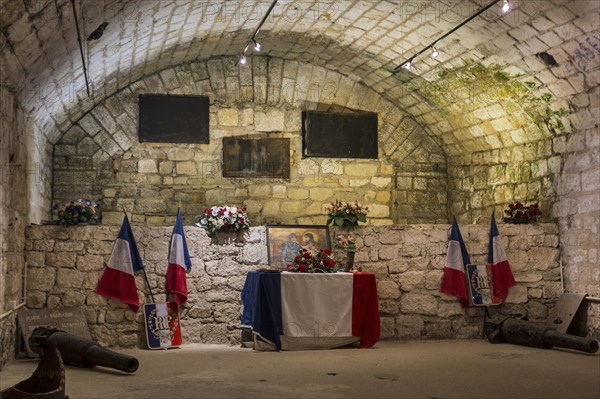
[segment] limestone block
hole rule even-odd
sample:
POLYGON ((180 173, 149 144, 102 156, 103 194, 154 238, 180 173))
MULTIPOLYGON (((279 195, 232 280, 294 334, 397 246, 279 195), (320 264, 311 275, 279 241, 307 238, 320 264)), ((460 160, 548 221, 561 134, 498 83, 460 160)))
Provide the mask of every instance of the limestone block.
POLYGON ((425 279, 426 275, 421 271, 410 271, 399 274, 399 280, 400 287, 402 291, 411 291, 415 289, 420 289, 425 288, 425 279))
POLYGON ((254 184, 247 189, 249 189, 249 193, 251 197, 269 197, 271 194, 271 186, 267 184, 254 184))
POLYGON ((433 295, 416 293, 404 293, 400 299, 400 308, 403 314, 419 314, 435 316, 438 312, 438 301, 433 295))
POLYGON ((29 268, 27 272, 27 289, 30 290, 48 291, 52 289, 55 283, 56 275, 56 269, 51 268, 47 267, 43 268, 29 268))
POLYGON ((178 147, 172 147, 167 150, 167 159, 171 161, 186 161, 194 159, 194 154, 190 149, 178 147))
MULTIPOLYGON (((174 166, 174 162, 172 161, 162 161, 159 163, 159 167, 158 169, 160 174, 163 175, 169 175, 173 173, 174 166)), ((156 172, 151 172, 154 173, 156 172)))
POLYGON ((124 319, 124 309, 108 309, 106 312, 106 319, 105 319, 107 323, 118 323, 123 321, 124 319))
POLYGON ((380 299, 379 302, 379 309, 381 314, 392 315, 397 315, 399 312, 399 308, 398 301, 394 299, 384 300, 386 299, 380 299))
POLYGON ((85 277, 85 274, 77 270, 72 270, 64 268, 59 268, 56 278, 56 287, 61 288, 81 288, 85 277))
POLYGON ((417 340, 421 339, 422 331, 424 330, 425 324, 422 317, 414 315, 400 315, 396 317, 396 329, 399 339, 404 340, 417 340))
POLYGON ((85 300, 85 296, 83 293, 79 292, 72 291, 68 291, 63 294, 63 295, 61 299, 61 302, 64 307, 78 307, 84 304, 85 300))
POLYGON ((385 205, 377 204, 372 204, 370 205, 369 206, 369 210, 368 217, 375 218, 385 218, 390 216, 390 211, 389 206, 385 205))
POLYGON ((387 245, 379 248, 378 255, 380 260, 394 260, 398 258, 399 250, 400 249, 396 246, 387 245))
POLYGON ((383 299, 396 299, 400 297, 400 290, 396 282, 387 280, 379 281, 377 283, 378 296, 383 299))
POLYGON ((210 307, 208 306, 193 306, 193 307, 189 309, 188 313, 187 313, 190 318, 195 319, 207 319, 212 317, 212 311, 210 307))
POLYGON ((396 323, 394 317, 380 317, 380 335, 381 339, 390 339, 396 337, 396 323))
POLYGON ((370 178, 378 174, 377 173, 378 165, 374 163, 373 164, 357 163, 346 164, 344 170, 346 175, 353 176, 361 176, 370 178))
POLYGON ((104 268, 104 256, 100 255, 88 254, 83 255, 78 255, 76 263, 77 269, 86 272, 86 271, 101 270, 104 268))
POLYGON ((218 121, 221 126, 237 126, 239 119, 238 110, 231 108, 219 108, 217 112, 218 121))
POLYGON ((49 309, 53 309, 58 308, 59 305, 61 301, 61 296, 57 295, 48 295, 46 303, 47 308, 49 309))
POLYGON ((25 255, 25 257, 27 261, 27 265, 30 267, 43 267, 45 263, 45 252, 39 251, 27 251, 25 255))
POLYGON ((392 182, 391 178, 389 177, 372 177, 371 180, 371 184, 376 187, 379 188, 385 188, 390 186, 392 182))
POLYGON ((563 292, 561 288, 560 282, 556 282, 548 281, 543 283, 543 298, 552 299, 558 299, 558 298, 563 292))
POLYGON ((81 241, 57 241, 54 246, 54 251, 57 252, 74 252, 81 253, 81 251, 83 251, 85 243, 81 241))
POLYGON ((292 213, 296 214, 301 213, 302 209, 306 208, 305 207, 305 203, 302 201, 283 201, 280 206, 280 208, 281 212, 286 213, 292 213))
POLYGON ((287 197, 293 200, 301 200, 309 198, 309 190, 304 188, 294 187, 289 187, 287 190, 287 197))
POLYGON ((285 123, 284 112, 278 109, 270 108, 264 112, 255 110, 254 117, 255 130, 259 132, 277 132, 284 131, 285 123))
POLYGON ((138 162, 138 172, 141 173, 158 173, 158 170, 155 159, 140 159, 138 162))
POLYGON ((34 309, 40 309, 46 307, 46 301, 47 297, 45 292, 35 291, 28 291, 26 299, 27 308, 34 309))
POLYGON ((184 161, 182 162, 176 162, 176 171, 178 175, 197 175, 198 173, 196 165, 196 162, 190 161, 184 161))
POLYGON ((45 239, 47 240, 34 240, 32 248, 36 251, 46 252, 50 252, 54 249, 55 240, 49 239, 45 239))
POLYGON ((76 253, 66 252, 60 252, 56 253, 46 253, 46 265, 48 266, 62 268, 74 268, 76 261, 76 253))
POLYGON ((119 212, 103 211, 102 214, 102 223, 105 225, 119 225, 122 223, 123 219, 123 213, 119 212))
POLYGON ((509 289, 509 293, 505 302, 514 304, 525 303, 528 301, 527 292, 527 287, 524 285, 518 284, 509 289))
POLYGON ((287 196, 287 187, 284 185, 273 185, 272 188, 272 197, 275 198, 286 198, 287 196))
POLYGON ((92 293, 88 293, 85 299, 85 303, 90 306, 106 306, 108 302, 107 298, 106 298, 94 292, 90 292, 92 293))
POLYGON ((440 302, 438 309, 438 317, 446 318, 454 316, 458 316, 463 315, 464 311, 460 303, 461 302, 457 300, 453 302, 440 302))

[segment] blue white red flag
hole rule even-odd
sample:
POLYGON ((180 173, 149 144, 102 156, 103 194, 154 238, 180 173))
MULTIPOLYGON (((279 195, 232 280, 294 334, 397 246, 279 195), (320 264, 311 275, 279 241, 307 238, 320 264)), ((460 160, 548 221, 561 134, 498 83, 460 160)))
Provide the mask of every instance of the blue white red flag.
POLYGON ((186 272, 190 270, 192 266, 186 241, 179 208, 178 210, 176 222, 171 238, 166 281, 167 301, 172 301, 176 302, 178 306, 187 300, 188 290, 187 292, 186 272))
POLYGON ((128 304, 133 311, 137 312, 139 305, 139 301, 135 278, 135 272, 144 269, 144 267, 126 214, 109 260, 99 281, 96 290, 97 293, 106 297, 116 299, 128 304))
POLYGON ((492 266, 493 278, 493 294, 498 297, 503 301, 507 298, 509 288, 515 285, 516 283, 513 275, 504 249, 501 242, 501 238, 496 224, 494 212, 492 215, 487 265, 492 266))
POLYGON ((465 273, 466 265, 470 263, 470 258, 463 240, 455 218, 453 217, 451 232, 449 240, 447 257, 440 289, 442 293, 455 296, 460 299, 462 307, 467 307, 469 304, 465 273))
POLYGON ((153 349, 161 349, 178 346, 182 343, 180 324, 180 320, 178 312, 178 305, 173 302, 168 303, 160 303, 144 304, 145 321, 147 332, 146 336, 148 348, 153 349))

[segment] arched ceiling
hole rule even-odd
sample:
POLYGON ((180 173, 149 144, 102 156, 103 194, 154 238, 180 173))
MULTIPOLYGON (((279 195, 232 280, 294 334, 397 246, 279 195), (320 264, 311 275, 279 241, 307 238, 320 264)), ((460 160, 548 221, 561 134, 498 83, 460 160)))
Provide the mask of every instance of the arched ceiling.
MULTIPOLYGON (((597 73, 586 73, 576 59, 577 50, 589 37, 600 45, 598 30, 600 3, 594 0, 513 1, 510 14, 500 15, 500 2, 440 43, 440 57, 432 59, 426 53, 414 60, 414 71, 392 72, 395 67, 487 4, 486 0, 460 1, 311 1, 281 0, 276 6, 258 36, 266 54, 322 66, 339 72, 372 88, 413 116, 450 156, 464 156, 473 152, 539 140, 550 133, 534 129, 534 121, 524 105, 514 100, 521 95, 501 86, 508 83, 529 80, 557 99, 556 106, 570 107, 573 98, 597 85, 597 73), (553 54, 559 65, 550 68, 535 55, 543 51, 553 54)), ((87 96, 71 0, 4 0, 0 19, 1 83, 15 91, 40 132, 52 143, 74 122, 101 100, 140 78, 173 65, 218 56, 239 54, 272 1, 242 0, 237 1, 165 0, 76 1, 92 95, 87 96), (96 41, 84 40, 101 22, 109 22, 104 35, 96 41)))

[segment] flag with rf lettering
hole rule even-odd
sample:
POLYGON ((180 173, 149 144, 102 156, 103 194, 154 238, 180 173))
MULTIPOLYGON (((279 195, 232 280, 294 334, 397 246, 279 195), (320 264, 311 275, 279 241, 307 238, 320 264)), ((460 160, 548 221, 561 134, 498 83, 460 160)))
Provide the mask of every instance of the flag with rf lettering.
POLYGON ((173 301, 168 303, 160 303, 144 304, 144 311, 146 330, 147 344, 149 349, 161 349, 179 346, 182 342, 180 324, 180 320, 178 312, 178 305, 173 301))

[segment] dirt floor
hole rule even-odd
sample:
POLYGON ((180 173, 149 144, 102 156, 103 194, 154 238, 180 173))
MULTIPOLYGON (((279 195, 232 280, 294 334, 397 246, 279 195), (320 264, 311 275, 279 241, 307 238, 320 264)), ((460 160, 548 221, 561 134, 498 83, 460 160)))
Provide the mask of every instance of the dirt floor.
MULTIPOLYGON (((141 367, 134 373, 129 374, 100 367, 85 369, 66 366, 66 391, 71 399, 104 398, 108 399, 129 398, 159 399, 168 398, 372 398, 421 398, 426 399, 507 398, 548 399, 555 398, 600 399, 600 355, 560 349, 539 349, 507 344, 491 344, 484 340, 456 341, 382 342, 369 349, 349 348, 315 351, 271 352, 258 352, 248 348, 214 345, 188 345, 178 349, 153 351, 140 349, 118 351, 138 358, 141 367)), ((0 374, 0 388, 4 389, 30 376, 37 365, 36 359, 17 359, 5 367, 0 374)))

